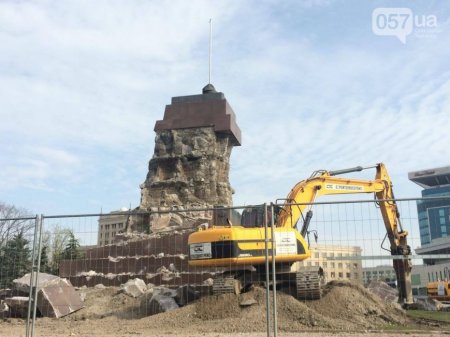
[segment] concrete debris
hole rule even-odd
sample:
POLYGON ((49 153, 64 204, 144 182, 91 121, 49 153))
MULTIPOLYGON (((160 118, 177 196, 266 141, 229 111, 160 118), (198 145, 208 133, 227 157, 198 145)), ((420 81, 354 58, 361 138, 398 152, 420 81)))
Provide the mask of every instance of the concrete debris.
POLYGON ((76 311, 83 308, 83 302, 79 294, 68 280, 64 279, 59 279, 58 283, 53 283, 43 288, 38 291, 37 306, 41 314, 45 317, 53 317, 58 318, 63 317, 76 311))
MULTIPOLYGON (((46 317, 54 317, 58 318, 69 314, 82 308, 83 304, 80 296, 72 285, 67 279, 63 279, 56 276, 44 273, 39 273, 37 280, 38 282, 37 307, 42 315, 46 317)), ((11 309, 12 314, 23 315, 20 317, 26 317, 27 308, 24 312, 23 306, 28 306, 28 297, 13 297, 8 300, 7 304, 11 309)), ((29 295, 30 289, 29 285, 30 281, 30 274, 27 274, 22 277, 13 281, 14 286, 17 291, 25 292, 29 295)))
POLYGON ((211 278, 209 278, 203 281, 203 285, 212 286, 213 286, 214 280, 211 278))
POLYGON ((107 273, 109 274, 104 275, 105 278, 113 280, 111 279, 113 279, 118 275, 111 273, 107 273))
MULTIPOLYGON (((15 289, 26 294, 29 294, 30 290, 30 280, 31 274, 29 273, 23 276, 23 277, 13 280, 14 289, 15 289)), ((38 289, 46 287, 59 282, 60 278, 57 276, 49 274, 43 273, 39 273, 37 280, 38 289)))
POLYGON ((96 285, 95 284, 94 288, 99 289, 105 289, 106 287, 102 284, 101 283, 96 285))
POLYGON ((201 295, 199 291, 195 290, 192 286, 188 285, 184 285, 176 289, 176 295, 175 300, 180 307, 183 306, 200 298, 201 295))
POLYGON ((141 313, 147 316, 153 315, 177 309, 179 306, 175 299, 178 292, 167 288, 159 287, 153 289, 153 294, 147 294, 142 298, 140 307, 141 313))
POLYGON ((29 299, 28 297, 18 296, 13 296, 15 297, 7 298, 3 301, 9 308, 9 315, 12 317, 24 318, 27 317, 28 307, 28 303, 29 299))
POLYGON ((397 303, 398 301, 398 290, 394 288, 393 288, 386 283, 382 281, 378 280, 374 280, 370 282, 371 283, 367 286, 367 290, 373 294, 377 295, 380 298, 385 302, 388 303, 397 303))
POLYGON ((434 299, 428 298, 417 298, 416 301, 411 307, 413 309, 419 310, 436 311, 442 310, 443 306, 443 304, 439 301, 434 299))
POLYGON ((156 295, 158 295, 166 296, 174 298, 178 295, 177 294, 176 290, 164 287, 155 287, 153 293, 154 297, 156 295))
POLYGON ((125 257, 116 257, 108 256, 108 260, 112 262, 118 262, 125 257))
POLYGON ((12 289, 11 289, 5 288, 7 289, 0 289, 0 300, 3 300, 8 297, 12 297, 13 296, 13 292, 12 289))
POLYGON ((124 293, 132 297, 138 297, 144 294, 147 290, 147 286, 143 280, 138 278, 134 278, 136 279, 131 279, 126 282, 126 283, 121 285, 121 288, 124 293))
POLYGON ((10 310, 9 307, 4 300, 0 300, 0 318, 5 316, 8 315, 10 310))
POLYGON ((258 304, 258 301, 255 299, 253 294, 251 293, 244 293, 239 295, 239 305, 242 307, 251 306, 255 304, 258 304))

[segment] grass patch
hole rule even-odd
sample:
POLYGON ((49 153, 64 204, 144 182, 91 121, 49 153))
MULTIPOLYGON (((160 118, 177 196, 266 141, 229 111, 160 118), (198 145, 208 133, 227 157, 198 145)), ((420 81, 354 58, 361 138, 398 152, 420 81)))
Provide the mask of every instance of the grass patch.
POLYGON ((450 312, 436 311, 415 310, 407 310, 407 315, 414 318, 421 318, 450 323, 450 312))

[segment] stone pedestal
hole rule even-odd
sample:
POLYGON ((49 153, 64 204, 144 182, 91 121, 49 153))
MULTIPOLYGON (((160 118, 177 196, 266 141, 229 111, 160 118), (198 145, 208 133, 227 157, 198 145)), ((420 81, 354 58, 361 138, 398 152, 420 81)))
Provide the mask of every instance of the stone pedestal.
MULTIPOLYGON (((141 186, 141 195, 140 210, 155 211, 168 209, 207 208, 232 205, 232 189, 229 182, 229 163, 232 147, 241 145, 241 135, 240 130, 236 123, 235 114, 222 93, 215 92, 214 87, 209 85, 203 89, 204 93, 200 95, 173 97, 171 104, 166 106, 163 120, 157 121, 154 129, 156 133, 154 154, 149 163, 149 170, 145 181, 141 186)), ((165 227, 191 225, 196 222, 210 220, 212 216, 211 212, 193 212, 165 215, 150 215, 150 230, 158 230, 165 227)))

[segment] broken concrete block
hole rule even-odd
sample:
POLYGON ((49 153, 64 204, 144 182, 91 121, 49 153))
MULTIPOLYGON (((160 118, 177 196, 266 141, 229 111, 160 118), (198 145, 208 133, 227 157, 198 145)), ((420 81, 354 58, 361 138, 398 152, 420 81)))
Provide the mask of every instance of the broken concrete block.
POLYGON ((0 318, 2 318, 8 316, 9 316, 10 311, 9 307, 4 300, 0 300, 0 318))
POLYGON ((205 285, 209 286, 213 286, 214 280, 211 278, 209 278, 203 281, 204 286, 205 285))
POLYGON ((28 309, 28 305, 29 297, 16 296, 15 297, 7 298, 3 301, 9 308, 11 317, 22 318, 23 318, 27 317, 28 309))
POLYGON ((68 280, 64 279, 60 279, 58 283, 49 285, 39 290, 37 300, 37 306, 42 315, 46 317, 54 317, 59 318, 72 313, 84 307, 80 294, 79 294, 68 280))
POLYGON ((150 298, 149 294, 142 299, 140 309, 141 307, 141 313, 147 316, 156 314, 161 313, 179 308, 179 307, 174 298, 170 296, 166 296, 162 294, 153 294, 150 298))
POLYGON ((12 290, 7 288, 8 289, 0 289, 0 300, 3 300, 8 297, 13 297, 13 292, 12 290))
POLYGON ((176 291, 175 301, 176 301, 179 306, 184 306, 187 304, 200 298, 200 292, 195 290, 192 286, 188 285, 184 285, 179 287, 176 291))
POLYGON ((96 284, 94 287, 94 288, 99 289, 104 289, 107 287, 105 286, 104 285, 100 283, 101 284, 96 284))
MULTIPOLYGON (((55 284, 59 282, 60 278, 57 276, 45 273, 39 273, 37 279, 37 283, 38 289, 48 286, 52 284, 55 284)), ((29 294, 30 292, 30 281, 31 273, 27 273, 29 274, 26 274, 22 277, 18 279, 13 280, 14 288, 19 291, 29 294)))
POLYGON ((134 279, 129 279, 126 283, 121 285, 121 288, 124 293, 128 295, 136 298, 142 295, 146 292, 147 288, 147 286, 143 280, 138 278, 134 279))
POLYGON ((382 281, 376 280, 374 280, 370 282, 370 283, 367 287, 368 291, 376 295, 384 301, 384 302, 389 303, 397 303, 398 301, 398 290, 394 288, 393 288, 386 283, 382 281))
POLYGON ((428 298, 417 298, 415 303, 410 307, 413 309, 421 310, 434 311, 438 311, 442 309, 443 308, 443 304, 439 301, 434 299, 428 298))
POLYGON ((178 295, 177 294, 176 290, 164 287, 155 287, 153 291, 153 295, 160 295, 174 298, 178 295))

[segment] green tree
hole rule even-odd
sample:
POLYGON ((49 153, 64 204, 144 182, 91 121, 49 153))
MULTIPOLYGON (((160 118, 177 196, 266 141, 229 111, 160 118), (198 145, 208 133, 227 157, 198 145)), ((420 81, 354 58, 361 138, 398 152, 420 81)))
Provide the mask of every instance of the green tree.
POLYGON ((69 239, 73 234, 71 230, 67 228, 63 228, 58 225, 56 225, 49 231, 44 232, 43 243, 49 247, 49 251, 47 251, 50 259, 49 264, 49 270, 48 272, 55 275, 59 275, 59 264, 63 257, 63 253, 67 245, 68 245, 69 239))
POLYGON ((23 232, 19 232, 4 244, 0 249, 0 288, 10 287, 14 279, 21 277, 25 274, 30 272, 31 268, 30 248, 28 246, 29 241, 24 236, 23 232))
POLYGON ((66 259, 71 260, 81 257, 79 240, 75 238, 74 234, 71 230, 70 232, 68 242, 62 254, 62 259, 66 259))
POLYGON ((40 272, 47 273, 48 273, 51 271, 50 269, 48 253, 48 247, 47 245, 43 245, 41 249, 40 266, 40 272))

